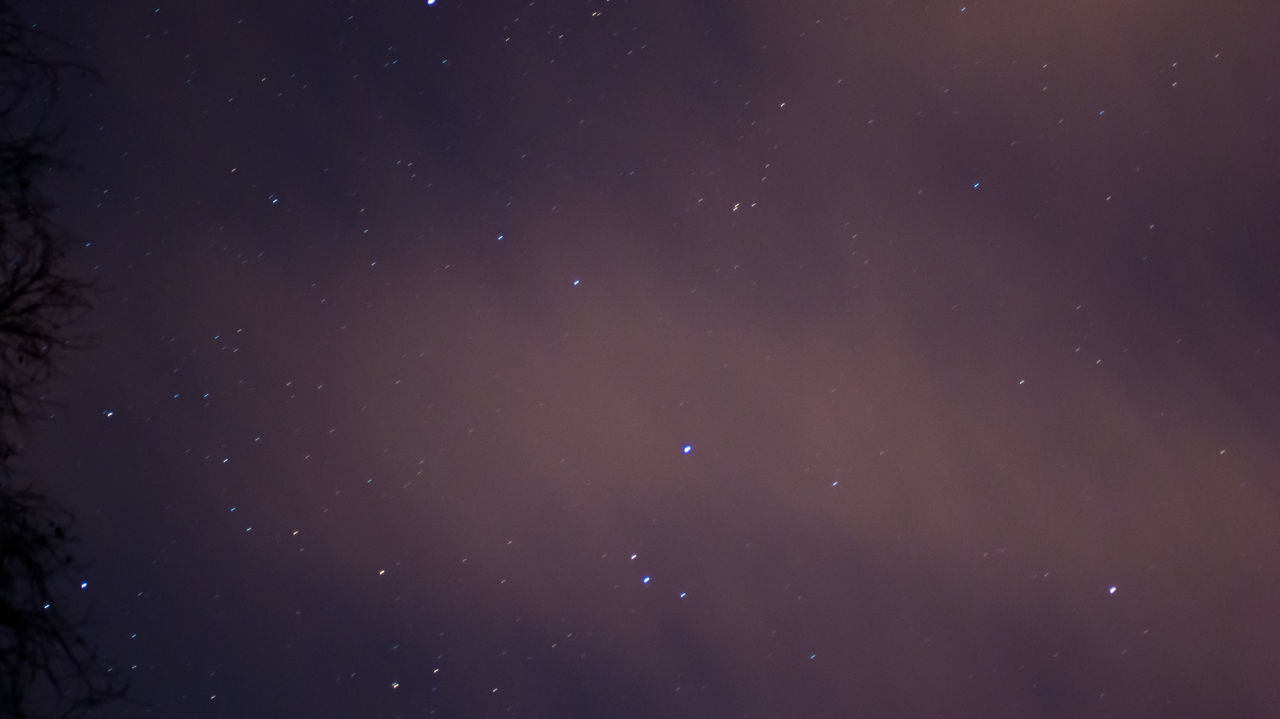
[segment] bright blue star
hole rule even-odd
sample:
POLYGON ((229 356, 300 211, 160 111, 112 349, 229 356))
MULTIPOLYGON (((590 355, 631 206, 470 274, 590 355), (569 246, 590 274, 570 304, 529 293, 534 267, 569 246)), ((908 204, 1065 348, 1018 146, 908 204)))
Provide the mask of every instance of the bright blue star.
POLYGON ((642 579, 642 583, 648 585, 651 581, 651 577, 649 576, 644 576, 642 579))
POLYGON ((682 453, 687 455, 692 452, 692 445, 687 444, 682 447, 682 453))

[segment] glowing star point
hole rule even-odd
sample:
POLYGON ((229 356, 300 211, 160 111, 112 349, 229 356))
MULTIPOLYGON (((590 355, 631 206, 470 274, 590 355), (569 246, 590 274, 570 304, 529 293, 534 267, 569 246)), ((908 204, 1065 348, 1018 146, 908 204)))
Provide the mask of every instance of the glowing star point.
POLYGON ((693 448, 691 444, 687 444, 682 447, 682 453, 686 455, 691 454, 693 448))

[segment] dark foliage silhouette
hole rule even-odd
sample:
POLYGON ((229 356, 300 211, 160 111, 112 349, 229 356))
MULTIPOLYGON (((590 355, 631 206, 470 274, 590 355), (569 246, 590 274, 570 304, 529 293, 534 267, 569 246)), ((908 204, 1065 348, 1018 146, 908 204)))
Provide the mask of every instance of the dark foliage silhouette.
POLYGON ((68 73, 88 73, 82 66, 56 57, 67 48, 19 18, 12 4, 0 0, 0 718, 81 717, 93 708, 125 696, 125 682, 98 655, 82 632, 85 607, 78 601, 70 513, 42 493, 16 468, 22 437, 33 421, 48 413, 46 391, 64 351, 80 343, 70 330, 89 307, 85 284, 64 272, 69 239, 50 219, 51 205, 40 192, 41 181, 62 165, 56 155, 60 133, 50 124, 60 85, 68 73))

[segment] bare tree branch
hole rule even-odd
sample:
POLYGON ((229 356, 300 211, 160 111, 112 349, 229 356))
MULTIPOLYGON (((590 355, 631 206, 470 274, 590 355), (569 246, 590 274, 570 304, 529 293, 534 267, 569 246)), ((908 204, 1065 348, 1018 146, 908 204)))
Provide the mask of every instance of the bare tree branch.
POLYGON ((39 192, 40 181, 62 166, 56 154, 60 133, 49 125, 63 75, 69 71, 87 72, 82 66, 53 56, 68 47, 19 20, 10 2, 0 0, 0 716, 24 719, 31 717, 79 717, 97 707, 126 696, 127 682, 99 657, 82 632, 85 610, 76 610, 76 566, 71 556, 73 516, 18 477, 14 465, 22 434, 32 419, 42 416, 48 401, 45 393, 63 351, 84 342, 71 335, 71 328, 88 310, 87 285, 63 270, 69 239, 48 217, 53 205, 39 192))

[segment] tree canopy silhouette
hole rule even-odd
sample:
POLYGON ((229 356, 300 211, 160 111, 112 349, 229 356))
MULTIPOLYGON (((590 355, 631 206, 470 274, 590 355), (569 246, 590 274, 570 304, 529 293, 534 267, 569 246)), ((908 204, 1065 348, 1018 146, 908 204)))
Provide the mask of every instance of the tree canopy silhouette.
POLYGON ((83 605, 75 601, 77 568, 70 554, 72 515, 42 493, 15 467, 22 436, 32 421, 47 413, 46 390, 64 351, 78 343, 70 329, 89 307, 86 284, 66 273, 65 260, 71 241, 50 219, 51 205, 41 193, 41 182, 62 165, 57 154, 60 132, 51 124, 61 83, 67 72, 87 72, 81 65, 55 57, 67 47, 19 18, 11 2, 0 0, 0 716, 15 719, 81 716, 99 705, 125 696, 125 680, 101 659, 83 633, 83 605))

